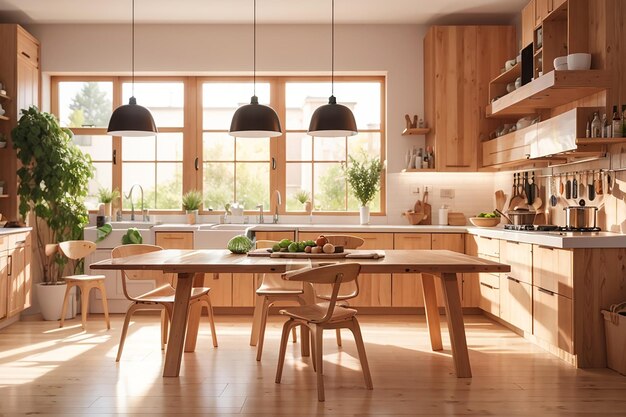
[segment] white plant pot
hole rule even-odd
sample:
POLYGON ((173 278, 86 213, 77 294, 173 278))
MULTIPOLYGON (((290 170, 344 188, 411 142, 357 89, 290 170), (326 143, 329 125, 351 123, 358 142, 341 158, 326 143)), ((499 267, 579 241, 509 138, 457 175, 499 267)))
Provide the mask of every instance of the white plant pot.
POLYGON ((369 224, 370 220, 370 211, 368 206, 361 206, 359 210, 360 210, 360 223, 361 225, 365 225, 369 224))
MULTIPOLYGON (((36 285, 37 297, 43 318, 43 319, 53 321, 60 320, 64 297, 67 286, 66 284, 58 285, 47 285, 43 283, 39 283, 36 285)), ((70 319, 75 317, 77 312, 76 299, 76 287, 73 287, 70 291, 70 295, 65 319, 70 319)))

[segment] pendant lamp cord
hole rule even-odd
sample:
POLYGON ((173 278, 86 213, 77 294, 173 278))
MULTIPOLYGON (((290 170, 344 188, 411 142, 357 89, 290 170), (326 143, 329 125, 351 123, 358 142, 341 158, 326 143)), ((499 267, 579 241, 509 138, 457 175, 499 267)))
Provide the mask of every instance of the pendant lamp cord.
POLYGON ((335 12, 334 0, 332 0, 332 16, 331 43, 331 95, 334 96, 334 31, 335 27, 334 18, 334 10, 335 12))
POLYGON ((256 95, 256 0, 254 0, 253 5, 254 3, 253 10, 253 91, 255 97, 256 95))
POLYGON ((131 74, 132 83, 131 90, 131 96, 134 97, 135 72, 135 61, 134 63, 135 55, 134 51, 135 47, 135 0, 132 0, 132 19, 131 30, 132 34, 131 53, 132 56, 131 61, 131 67, 132 65, 131 74))

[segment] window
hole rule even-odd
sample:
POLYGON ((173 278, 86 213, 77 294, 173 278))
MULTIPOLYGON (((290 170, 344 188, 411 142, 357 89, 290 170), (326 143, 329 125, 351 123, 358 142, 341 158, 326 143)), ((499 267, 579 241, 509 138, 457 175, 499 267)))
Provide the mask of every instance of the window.
MULTIPOLYGON (((310 118, 316 108, 327 103, 331 87, 326 77, 257 77, 256 92, 261 104, 269 105, 277 111, 286 134, 276 138, 235 138, 228 135, 232 115, 240 105, 249 103, 253 90, 251 79, 243 77, 137 77, 133 90, 139 104, 148 108, 152 113, 159 130, 157 138, 109 137, 105 132, 113 109, 127 102, 133 91, 130 79, 125 77, 52 77, 52 110, 63 124, 74 132, 74 142, 93 158, 96 174, 89 186, 90 198, 87 205, 91 209, 97 209, 97 191, 99 187, 116 188, 126 195, 134 184, 140 184, 144 191, 145 207, 159 211, 181 211, 181 194, 192 189, 203 190, 204 210, 223 211, 226 203, 241 202, 249 212, 261 203, 265 210, 274 211, 276 202, 270 197, 275 189, 283 195, 283 204, 278 211, 282 213, 302 213, 304 208, 295 195, 304 192, 309 194, 315 209, 319 214, 358 211, 358 203, 349 191, 343 173, 343 165, 349 162, 349 156, 358 157, 364 155, 385 159, 384 100, 384 77, 336 77, 334 92, 340 102, 353 110, 360 133, 353 137, 325 138, 311 137, 306 134, 310 118)), ((373 213, 385 211, 384 185, 371 206, 373 213)), ((124 210, 130 209, 130 201, 122 197, 124 210)), ((135 208, 139 203, 139 193, 134 192, 135 208)))

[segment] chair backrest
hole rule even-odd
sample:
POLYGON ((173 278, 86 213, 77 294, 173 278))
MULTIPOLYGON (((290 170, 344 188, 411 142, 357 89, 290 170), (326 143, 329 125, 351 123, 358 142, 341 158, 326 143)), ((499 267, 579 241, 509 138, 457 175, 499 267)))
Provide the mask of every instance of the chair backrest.
MULTIPOLYGON (((169 284, 170 286, 172 284, 173 274, 165 274, 161 271, 137 270, 122 270, 122 286, 124 295, 130 300, 137 301, 135 297, 130 295, 127 290, 126 280, 154 280, 158 286, 169 284)), ((119 258, 154 252, 163 250, 163 248, 159 246, 146 244, 130 244, 128 245, 121 245, 113 249, 111 254, 112 258, 119 258)))
MULTIPOLYGON (((339 234, 334 234, 332 235, 324 235, 329 242, 330 243, 336 246, 342 246, 346 249, 357 249, 363 245, 365 241, 361 238, 356 236, 339 234)), ((342 286, 341 291, 339 295, 342 300, 346 300, 354 298, 359 295, 359 290, 358 279, 357 279, 342 286)), ((331 288, 327 285, 316 286, 317 296, 322 299, 327 300, 331 297, 331 288)))
MULTIPOLYGON (((298 282, 289 282, 282 280, 280 274, 255 274, 260 277, 259 286, 264 286, 274 288, 279 288, 287 290, 302 290, 302 283, 298 282)), ((257 249, 264 248, 271 248, 278 243, 277 241, 267 240, 258 240, 254 243, 257 249)))
MULTIPOLYGON (((90 254, 96 250, 96 244, 93 242, 85 240, 73 240, 59 243, 58 247, 62 254, 68 258, 74 260, 82 259, 90 254)), ((46 254, 53 252, 51 247, 46 249, 46 254)))
POLYGON ((281 275, 284 280, 300 282, 309 282, 315 284, 326 284, 332 286, 332 291, 328 301, 328 309, 322 319, 312 321, 318 323, 323 323, 329 321, 332 317, 340 290, 342 284, 356 281, 361 268, 358 263, 339 263, 330 265, 288 272, 281 275))

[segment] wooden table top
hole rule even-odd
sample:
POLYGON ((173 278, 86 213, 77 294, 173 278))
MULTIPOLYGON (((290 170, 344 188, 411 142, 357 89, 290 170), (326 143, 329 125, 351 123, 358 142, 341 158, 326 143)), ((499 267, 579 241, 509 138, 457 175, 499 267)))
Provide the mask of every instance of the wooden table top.
POLYGON ((158 270, 174 273, 220 272, 225 273, 279 273, 308 266, 316 266, 334 263, 355 262, 361 264, 361 273, 417 273, 421 272, 437 274, 441 273, 510 272, 510 266, 447 250, 385 250, 385 257, 381 259, 347 259, 311 260, 257 257, 233 254, 226 250, 178 250, 170 249, 130 257, 105 260, 91 264, 90 268, 96 270, 158 270))

